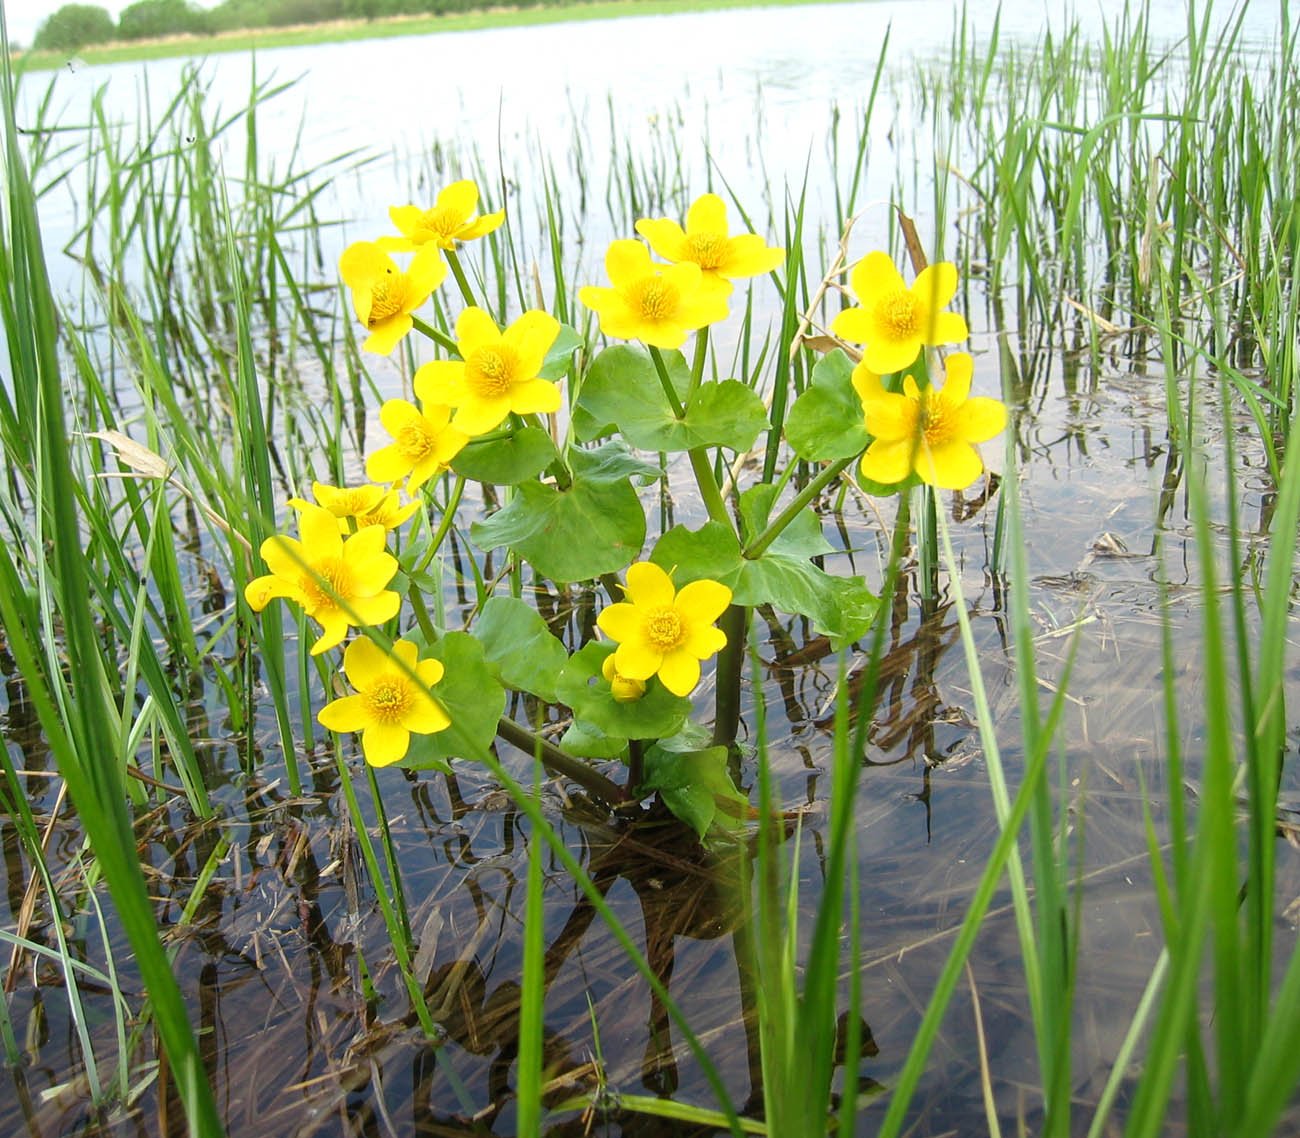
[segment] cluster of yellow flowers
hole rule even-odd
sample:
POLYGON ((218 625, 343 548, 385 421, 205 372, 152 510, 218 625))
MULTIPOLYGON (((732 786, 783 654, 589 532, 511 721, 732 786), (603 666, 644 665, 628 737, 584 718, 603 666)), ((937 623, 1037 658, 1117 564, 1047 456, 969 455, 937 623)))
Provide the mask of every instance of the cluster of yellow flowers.
POLYGON ((908 288, 889 255, 875 251, 858 262, 850 274, 850 289, 861 303, 838 314, 830 329, 839 338, 863 345, 861 361, 853 372, 852 383, 862 402, 865 428, 873 438, 860 463, 863 476, 880 484, 897 484, 914 473, 926 483, 943 489, 961 489, 970 485, 985 469, 975 444, 990 440, 1005 428, 1006 410, 998 399, 969 396, 975 361, 967 352, 952 353, 945 361, 945 384, 921 387, 912 375, 904 376, 901 393, 885 389, 881 376, 910 368, 924 348, 958 343, 968 336, 967 322, 960 314, 944 311, 956 293, 958 277, 955 265, 944 262, 924 268, 908 288))
MULTIPOLYGON (((386 548, 387 533, 414 516, 420 487, 445 470, 468 441, 497 430, 510 417, 555 413, 562 405, 559 385, 540 376, 562 326, 544 310, 528 310, 504 330, 473 300, 455 255, 456 244, 490 234, 503 223, 504 211, 478 215, 478 187, 466 179, 443 189, 430 209, 405 204, 388 212, 400 235, 349 245, 338 267, 367 336, 363 349, 388 354, 417 324, 416 312, 453 270, 469 303, 455 323, 455 358, 424 363, 412 378, 416 403, 395 397, 381 405, 380 421, 393 440, 367 456, 365 487, 334 487, 314 482, 314 503, 293 497, 301 539, 273 535, 260 548, 270 572, 247 585, 246 600, 258 612, 277 596, 294 602, 323 629, 310 651, 315 656, 342 643, 350 627, 379 626, 396 616, 402 601, 391 585, 399 564, 386 548), (404 269, 390 254, 412 254, 404 269)), ((839 313, 830 330, 843 340, 864 345, 852 379, 872 441, 860 461, 865 478, 896 485, 914 474, 931 485, 953 489, 969 485, 984 469, 976 445, 1005 427, 1005 409, 998 400, 969 397, 974 362, 966 352, 949 356, 942 388, 904 374, 900 391, 887 388, 884 377, 911 369, 924 348, 956 343, 968 336, 965 319, 945 310, 957 290, 957 270, 947 262, 926 268, 909 288, 886 253, 871 253, 852 269, 849 287, 860 303, 839 313)), ((689 334, 725 318, 734 281, 774 271, 786 255, 753 233, 731 235, 724 201, 710 192, 692 203, 683 226, 668 218, 638 220, 639 240, 613 240, 605 256, 609 286, 584 286, 578 296, 597 316, 604 335, 667 350, 680 348, 689 334)), ((669 573, 649 561, 627 569, 624 601, 603 608, 596 624, 618 647, 604 661, 603 674, 616 701, 640 700, 654 676, 674 695, 687 696, 699 682, 702 663, 728 642, 715 623, 733 600, 730 588, 714 580, 695 580, 677 590, 669 573)), ((375 766, 398 762, 408 751, 410 734, 443 731, 451 721, 431 691, 444 672, 437 659, 419 659, 417 645, 401 639, 388 651, 366 635, 347 644, 343 665, 355 693, 333 701, 318 714, 322 724, 334 731, 361 731, 364 757, 375 766)))

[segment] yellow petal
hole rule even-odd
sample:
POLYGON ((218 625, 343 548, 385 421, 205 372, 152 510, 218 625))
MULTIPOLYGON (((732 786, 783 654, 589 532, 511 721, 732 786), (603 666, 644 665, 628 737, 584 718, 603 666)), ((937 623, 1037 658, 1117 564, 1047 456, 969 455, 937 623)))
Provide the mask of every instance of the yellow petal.
POLYGON ((895 393, 884 392, 868 404, 864 404, 864 427, 875 439, 887 442, 906 440, 910 443, 915 433, 917 420, 917 402, 895 393))
POLYGON ((727 644, 726 633, 710 624, 691 628, 681 645, 682 650, 687 652, 699 659, 705 659, 722 650, 727 644))
POLYGON ((643 628, 643 616, 632 603, 620 602, 604 607, 597 616, 597 627, 615 642, 628 642, 641 636, 643 628))
POLYGON ((476 209, 479 193, 477 185, 471 180, 460 180, 444 188, 438 195, 436 201, 436 208, 444 210, 458 218, 462 223, 468 220, 476 209))
POLYGON ((553 316, 543 311, 534 309, 524 313, 503 332, 503 340, 512 346, 518 354, 521 368, 528 378, 534 378, 543 365, 546 356, 560 333, 560 324, 553 316))
POLYGON ((961 438, 970 443, 986 442, 1005 430, 1007 421, 1007 411, 1005 405, 999 400, 986 397, 976 397, 967 400, 960 409, 957 430, 961 438))
POLYGON ((657 673, 660 680, 669 691, 678 696, 688 696, 698 683, 701 672, 699 659, 684 650, 679 649, 665 655, 657 673))
POLYGON ((859 307, 844 310, 837 314, 831 323, 831 332, 838 338, 854 343, 866 343, 871 339, 873 326, 869 316, 865 310, 859 307))
POLYGON ((476 239, 494 231, 503 223, 505 215, 505 209, 482 215, 471 223, 462 227, 456 234, 456 238, 461 241, 467 241, 476 239))
POLYGON ((606 254, 605 261, 606 272, 611 282, 616 288, 639 279, 652 271, 649 253, 645 245, 638 241, 630 239, 621 239, 611 242, 606 254))
POLYGON ((369 765, 377 767, 386 767, 401 760, 409 749, 410 733, 405 727, 389 724, 370 724, 362 731, 362 748, 365 759, 369 765))
POLYGON ((373 452, 367 457, 365 469, 367 477, 375 482, 392 483, 410 473, 410 464, 402 455, 397 446, 393 444, 373 452))
POLYGON ((687 259, 689 252, 686 234, 678 223, 667 218, 641 219, 636 222, 635 229, 649 244, 655 253, 666 260, 673 262, 687 259))
POLYGON ((321 506, 309 505, 300 512, 299 528, 302 539, 302 544, 308 559, 314 561, 327 556, 339 556, 342 551, 342 543, 335 516, 321 506))
POLYGON ((932 447, 923 446, 916 458, 917 472, 925 482, 942 489, 964 489, 976 481, 984 471, 982 459, 974 447, 964 442, 955 441, 932 447))
POLYGON ((439 660, 429 658, 421 660, 416 665, 416 673, 420 683, 426 688, 431 687, 443 679, 445 672, 444 666, 439 660))
POLYGON ((878 439, 869 446, 863 457, 860 469, 865 478, 884 484, 892 484, 904 481, 911 474, 914 442, 911 438, 896 440, 878 439))
POLYGON ((674 606, 688 625, 711 624, 721 616, 731 602, 732 589, 714 580, 702 579, 688 583, 676 595, 674 606))
POLYGON ((373 596, 357 596, 350 600, 349 607, 360 627, 377 626, 385 623, 397 614, 400 608, 401 598, 399 594, 393 591, 382 591, 373 596))
POLYGON ((335 700, 322 707, 317 715, 318 721, 329 730, 339 733, 359 731, 367 725, 369 719, 364 698, 359 695, 350 695, 335 700))
POLYGON ((340 276, 349 287, 357 288, 388 272, 399 272, 394 261, 373 242, 357 242, 348 246, 340 256, 339 267, 340 276))
POLYGON ((371 334, 362 345, 363 350, 382 355, 389 355, 413 326, 412 318, 408 314, 399 313, 371 328, 371 334))
POLYGON ((961 405, 968 398, 973 376, 973 358, 967 353, 960 352, 949 354, 944 363, 945 379, 942 389, 943 398, 951 406, 961 405))
POLYGON ((851 384, 864 405, 888 397, 891 393, 884 388, 880 376, 863 365, 858 363, 851 374, 851 384))
POLYGON ((947 311, 933 314, 930 329, 926 338, 927 343, 934 346, 959 343, 967 339, 969 332, 966 320, 961 314, 947 311))
POLYGON ((475 352, 484 347, 494 346, 500 343, 502 336, 500 330, 490 315, 480 308, 472 306, 465 309, 457 320, 456 329, 459 350, 463 359, 467 359, 475 352))
POLYGON ((912 294, 932 312, 936 312, 949 304, 955 295, 958 282, 958 274, 955 264, 948 262, 943 262, 928 266, 919 273, 911 288, 912 294))
POLYGON ((420 734, 431 734, 444 730, 451 725, 451 719, 442 706, 425 690, 415 692, 411 707, 403 721, 403 725, 410 731, 420 734))
POLYGON ((761 236, 754 234, 746 234, 730 239, 723 262, 719 267, 719 271, 728 278, 744 278, 769 273, 785 263, 785 252, 783 248, 769 247, 761 236))
POLYGON ((560 389, 555 383, 540 379, 534 379, 515 385, 510 396, 510 410, 517 414, 552 413, 559 410, 562 400, 560 389))
POLYGON ((669 574, 654 562, 645 561, 632 564, 627 571, 625 593, 631 603, 642 609, 652 609, 674 605, 675 589, 669 574))
POLYGON ((408 311, 423 304, 433 290, 441 285, 448 273, 448 268, 435 244, 426 244, 418 248, 407 272, 411 285, 412 302, 408 311))
POLYGON ((881 299, 893 292, 905 288, 905 282, 889 254, 879 251, 870 253, 855 265, 850 276, 850 287, 865 308, 871 308, 881 299))
POLYGON ((880 340, 865 343, 861 360, 868 368, 882 375, 902 371, 914 362, 921 351, 922 343, 919 335, 896 341, 880 340))
POLYGON ((423 364, 417 370, 413 379, 414 392, 423 404, 441 404, 455 407, 466 395, 464 376, 465 364, 455 360, 438 360, 423 364))
POLYGON ((477 395, 465 400, 452 421, 455 428, 471 439, 492 431, 502 423, 513 408, 513 397, 505 396, 487 398, 477 395))
POLYGON ((663 659, 663 652, 642 641, 632 640, 619 645, 615 655, 615 666, 618 673, 628 679, 645 681, 657 672, 663 659))
POLYGON ((322 627, 322 633, 310 650, 310 656, 317 656, 339 644, 346 636, 348 625, 346 617, 336 608, 332 606, 328 609, 312 615, 320 622, 322 627))
POLYGON ((379 678, 393 669, 387 653, 366 636, 360 636, 349 643, 344 653, 344 668, 349 682, 357 691, 363 691, 374 685, 379 678))
POLYGON ((398 230, 407 237, 411 235, 423 216, 424 210, 412 204, 407 205, 390 207, 389 212, 390 219, 398 230))
POLYGON ((728 232, 728 227, 725 202, 717 194, 707 193, 698 197, 688 210, 686 222, 686 230, 688 234, 699 234, 712 233, 725 237, 728 232))

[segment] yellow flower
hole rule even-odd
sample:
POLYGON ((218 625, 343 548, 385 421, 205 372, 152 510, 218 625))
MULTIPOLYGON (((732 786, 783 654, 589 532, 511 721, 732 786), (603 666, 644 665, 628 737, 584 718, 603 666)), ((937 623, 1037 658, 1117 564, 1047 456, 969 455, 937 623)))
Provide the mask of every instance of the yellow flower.
POLYGON ((444 677, 444 666, 435 659, 417 659, 417 647, 407 640, 397 640, 390 655, 366 637, 353 640, 344 651, 344 667, 349 682, 357 693, 330 702, 317 713, 320 723, 332 732, 362 732, 362 750, 368 764, 382 768, 403 759, 409 747, 411 733, 430 734, 445 730, 452 721, 429 690, 444 677))
POLYGON ((558 385, 537 377, 545 358, 561 327, 555 319, 540 309, 526 312, 502 333, 488 313, 476 307, 464 309, 456 324, 460 361, 439 360, 419 367, 414 378, 415 393, 426 403, 443 403, 457 410, 451 425, 472 438, 493 430, 511 413, 524 414, 557 411, 562 403, 558 385))
POLYGON ((272 573, 252 580, 244 592, 248 604, 258 613, 276 596, 299 603, 306 614, 322 626, 322 634, 310 651, 315 656, 342 642, 350 624, 377 625, 394 617, 400 606, 400 594, 385 588, 397 571, 398 561, 385 550, 386 531, 380 525, 366 527, 344 540, 334 515, 322 507, 304 504, 298 517, 301 541, 278 535, 264 541, 259 552, 272 573))
POLYGON ((697 199, 688 210, 685 229, 668 218, 638 220, 635 227, 637 232, 647 240, 655 253, 671 262, 693 262, 701 267, 705 287, 726 296, 732 292, 732 280, 755 276, 772 271, 784 262, 785 252, 782 248, 768 247, 761 236, 750 233, 729 237, 725 202, 716 194, 708 193, 697 199))
POLYGON ((379 240, 383 248, 404 251, 426 246, 452 250, 457 243, 472 240, 492 232, 503 223, 505 210, 474 217, 479 195, 478 186, 472 180, 462 180, 449 185, 439 193, 432 209, 423 209, 415 205, 395 206, 389 209, 390 218, 401 233, 402 237, 384 237, 379 240))
POLYGON ((944 489, 964 489, 976 480, 985 468, 976 444, 990 440, 1006 428, 1006 407, 996 398, 969 396, 973 370, 973 358, 967 353, 954 353, 947 358, 945 384, 920 389, 912 376, 904 377, 902 394, 885 390, 878 375, 860 363, 852 374, 852 383, 863 403, 865 428, 874 438, 860 462, 864 477, 885 484, 901 482, 914 472, 926 483, 944 489))
POLYGON ((404 272, 376 243, 358 242, 347 247, 340 258, 338 271, 352 292, 353 305, 357 316, 370 332, 362 349, 387 355, 414 325, 410 313, 425 302, 446 276, 448 270, 435 248, 418 250, 408 269, 404 272))
MULTIPOLYGON (((395 529, 410 519, 420 506, 417 500, 402 506, 398 491, 370 483, 354 487, 337 487, 313 481, 313 493, 316 503, 338 518, 341 532, 348 533, 354 529, 347 519, 354 519, 356 529, 378 524, 387 530, 395 529)), ((290 498, 288 504, 297 509, 310 505, 304 498, 290 498)))
POLYGON ((709 579, 696 580, 675 591, 670 575, 652 561, 630 565, 624 590, 628 600, 605 607, 597 617, 598 627, 619 645, 611 658, 618 674, 626 679, 644 681, 657 674, 666 688, 678 696, 689 695, 700 679, 700 662, 727 645, 726 634, 712 625, 729 606, 733 592, 726 586, 709 579))
POLYGON ((646 685, 643 680, 631 679, 618 672, 615 663, 615 655, 611 652, 602 663, 602 675, 610 683, 612 697, 619 702, 634 702, 641 699, 645 695, 646 685))
POLYGON ((835 336, 864 345, 862 363, 879 375, 900 371, 914 362, 923 347, 956 343, 968 337, 967 323, 961 314, 941 311, 955 296, 958 276, 955 265, 945 262, 926 267, 908 289, 889 255, 875 251, 858 262, 850 275, 850 286, 862 306, 841 311, 830 327, 835 336))
POLYGON ((407 477, 406 492, 412 496, 425 481, 443 471, 468 440, 468 435, 450 425, 450 408, 441 404, 423 404, 421 409, 403 398, 385 401, 380 410, 381 421, 395 442, 372 453, 366 461, 366 476, 374 482, 389 483, 407 477))
POLYGON ((580 301, 598 314, 601 330, 607 336, 622 339, 639 339, 649 345, 666 349, 680 348, 688 332, 726 318, 727 312, 725 296, 703 287, 703 271, 697 264, 686 262, 665 266, 651 264, 648 248, 636 240, 613 240, 606 254, 605 267, 613 287, 583 286, 579 292, 580 301))

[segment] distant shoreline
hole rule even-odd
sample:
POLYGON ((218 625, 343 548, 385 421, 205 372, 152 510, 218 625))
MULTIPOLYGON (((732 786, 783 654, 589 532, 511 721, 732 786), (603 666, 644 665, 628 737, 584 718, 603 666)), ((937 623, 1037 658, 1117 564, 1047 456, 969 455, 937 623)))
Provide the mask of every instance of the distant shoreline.
MULTIPOLYGON (((311 45, 505 27, 522 27, 591 20, 736 9, 856 2, 852 0, 592 0, 553 6, 521 8, 495 7, 479 11, 439 16, 400 16, 377 20, 352 20, 269 29, 259 29, 87 46, 71 57, 87 64, 130 62, 167 58, 221 54, 271 48, 311 45)), ((15 55, 22 71, 56 70, 71 62, 67 53, 30 51, 15 55)))

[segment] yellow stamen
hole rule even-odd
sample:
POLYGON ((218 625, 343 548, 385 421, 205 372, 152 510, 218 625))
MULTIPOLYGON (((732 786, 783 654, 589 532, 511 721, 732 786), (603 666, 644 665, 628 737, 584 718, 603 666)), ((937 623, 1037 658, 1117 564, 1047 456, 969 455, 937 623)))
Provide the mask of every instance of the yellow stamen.
POLYGON ((395 440, 398 450, 404 461, 414 465, 424 460, 434 447, 435 441, 432 433, 423 422, 407 424, 401 428, 395 440))
POLYGON ((515 382, 519 368, 517 354, 505 344, 483 348, 471 354, 465 365, 465 381, 474 393, 485 398, 498 398, 508 393, 515 382))
POLYGON ((299 585, 307 600, 307 610, 309 614, 320 609, 334 607, 341 600, 347 600, 353 593, 351 574, 341 558, 328 558, 312 565, 311 572, 304 573, 299 585))
POLYGON ((729 240, 726 236, 715 233, 698 233, 687 236, 688 260, 695 262, 704 270, 716 269, 721 263, 729 240))
POLYGON ((920 324, 917 301, 907 289, 897 289, 879 301, 875 308, 876 321, 887 338, 895 340, 906 340, 918 334, 920 324))
POLYGON ((366 323, 368 327, 373 328, 384 321, 401 313, 408 299, 409 293, 409 283, 404 274, 395 273, 392 269, 387 269, 383 275, 375 279, 371 284, 371 304, 366 323))
POLYGON ((680 304, 680 294, 674 285, 660 276, 653 276, 634 283, 628 298, 632 307, 644 320, 663 320, 675 313, 680 304))
POLYGON ((685 632, 679 614, 673 608, 661 607, 652 612, 646 620, 646 637, 650 644, 657 650, 666 652, 678 646, 684 637, 685 632))
POLYGON ((382 724, 400 723, 409 712, 412 701, 412 694, 408 682, 399 677, 381 679, 363 694, 367 709, 375 722, 382 724))

